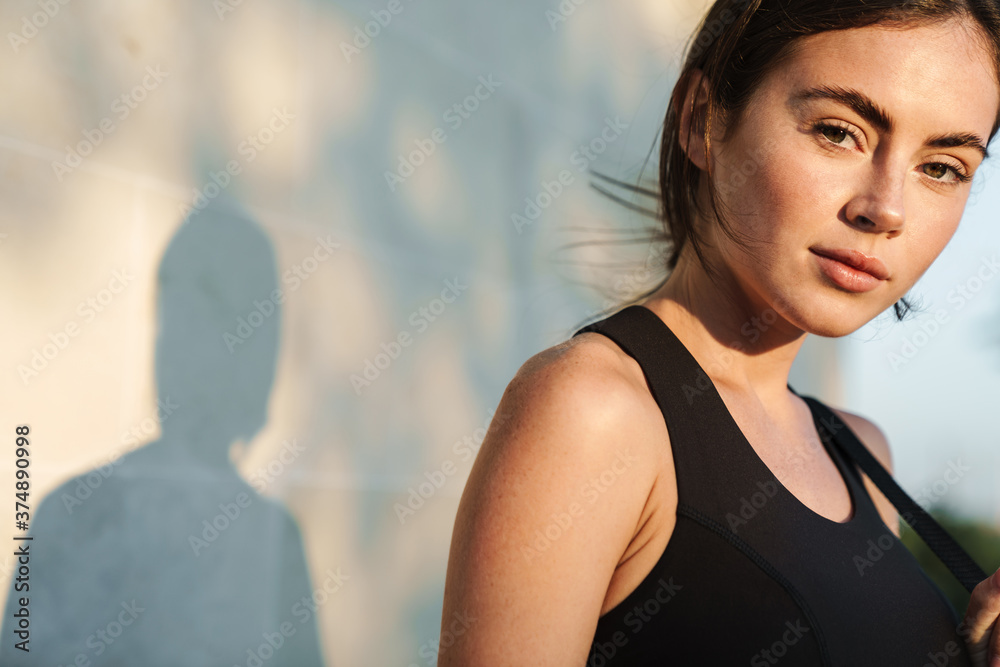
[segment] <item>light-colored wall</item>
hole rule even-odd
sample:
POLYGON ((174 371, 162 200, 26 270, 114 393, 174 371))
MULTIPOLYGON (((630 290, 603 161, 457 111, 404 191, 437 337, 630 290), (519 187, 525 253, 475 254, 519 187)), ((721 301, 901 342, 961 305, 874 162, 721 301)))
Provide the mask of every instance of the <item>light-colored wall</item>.
MULTIPOLYGON (((527 357, 566 338, 606 297, 580 283, 600 284, 615 297, 650 283, 643 266, 650 249, 560 248, 640 221, 589 188, 586 166, 634 180, 657 135, 683 41, 706 7, 702 2, 639 0, 611 4, 555 2, 457 3, 244 0, 57 3, 16 0, 0 5, 0 27, 22 36, 0 47, 5 103, 0 106, 0 308, 6 373, 0 379, 3 433, 11 446, 15 424, 30 424, 32 530, 36 535, 33 643, 54 664, 97 655, 86 636, 111 624, 134 598, 142 609, 105 656, 142 656, 142 665, 247 664, 251 652, 286 620, 297 634, 263 664, 352 665, 432 665, 452 521, 478 443, 507 382, 527 357), (244 492, 251 501, 206 547, 195 539, 244 492), (563 189, 529 225, 512 220, 559 181, 563 189), (442 482, 412 515, 398 510, 428 479, 442 482), (354 53, 343 47, 380 16, 392 19, 354 53), (412 173, 397 181, 400 156, 433 145, 412 173), (316 611, 299 615, 289 592, 315 590, 316 611), (173 379, 176 395, 164 395, 157 369, 173 379), (370 362, 382 366, 367 384, 356 383, 370 362), (591 163, 578 150, 607 141, 591 163), (263 303, 277 289, 283 302, 271 314, 263 303), (563 262, 619 263, 604 270, 563 262), (239 317, 262 322, 240 334, 239 317)), ((807 345, 797 367, 824 379, 792 378, 793 387, 831 400, 839 394, 835 341, 807 345)), ((13 456, 0 457, 0 488, 12 493, 13 456)), ((0 555, 1 598, 7 594, 15 562, 0 555)), ((13 504, 3 502, 0 525, 14 526, 13 504)), ((655 151, 645 171, 647 181, 656 175, 655 151)), ((6 632, 0 655, 12 656, 6 632)))

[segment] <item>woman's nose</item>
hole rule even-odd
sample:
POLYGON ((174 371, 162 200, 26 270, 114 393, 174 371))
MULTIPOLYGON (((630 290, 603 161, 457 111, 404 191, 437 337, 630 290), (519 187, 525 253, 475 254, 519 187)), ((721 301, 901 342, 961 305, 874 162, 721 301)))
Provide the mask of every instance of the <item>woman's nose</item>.
POLYGON ((904 193, 906 178, 905 169, 891 166, 883 161, 883 164, 872 163, 872 169, 863 182, 859 184, 855 194, 847 204, 845 214, 848 222, 862 231, 887 234, 891 237, 899 235, 902 231, 905 220, 904 193))

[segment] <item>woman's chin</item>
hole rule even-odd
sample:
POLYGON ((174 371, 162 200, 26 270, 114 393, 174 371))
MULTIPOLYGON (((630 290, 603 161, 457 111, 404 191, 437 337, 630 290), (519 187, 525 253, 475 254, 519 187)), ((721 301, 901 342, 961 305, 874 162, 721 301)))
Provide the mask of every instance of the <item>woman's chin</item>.
POLYGON ((845 336, 853 333, 865 323, 855 326, 846 325, 842 322, 836 322, 830 323, 819 324, 808 328, 804 328, 808 333, 824 337, 837 338, 845 336))
POLYGON ((886 309, 866 312, 856 306, 840 309, 827 309, 822 312, 815 311, 804 313, 799 322, 799 327, 808 333, 826 337, 842 337, 853 333, 875 318, 886 309))

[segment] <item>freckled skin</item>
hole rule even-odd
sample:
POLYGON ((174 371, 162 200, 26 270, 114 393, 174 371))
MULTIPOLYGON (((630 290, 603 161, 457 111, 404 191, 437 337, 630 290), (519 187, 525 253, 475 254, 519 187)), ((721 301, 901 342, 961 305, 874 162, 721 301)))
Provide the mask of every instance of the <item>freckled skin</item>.
POLYGON ((759 240, 749 257, 721 233, 711 235, 727 271, 735 275, 752 313, 771 307, 787 322, 776 325, 828 336, 841 336, 854 331, 904 296, 952 238, 964 210, 972 183, 941 183, 952 179, 950 172, 937 164, 961 166, 966 174, 973 174, 983 158, 976 149, 925 147, 928 137, 945 132, 975 132, 986 142, 996 117, 1000 92, 990 54, 962 22, 949 22, 900 30, 878 27, 823 33, 802 39, 792 59, 768 78, 756 93, 733 136, 712 140, 716 182, 731 185, 723 199, 734 211, 729 218, 736 229, 759 240), (808 248, 815 244, 851 248, 882 259, 892 276, 869 293, 849 293, 826 281, 808 248), (794 91, 815 85, 834 85, 863 92, 887 111, 896 123, 892 133, 879 132, 851 109, 833 100, 812 100, 796 107, 787 103, 794 91), (858 143, 844 132, 817 132, 812 128, 818 121, 831 121, 858 134, 858 143), (756 153, 756 171, 744 181, 733 173, 756 153))

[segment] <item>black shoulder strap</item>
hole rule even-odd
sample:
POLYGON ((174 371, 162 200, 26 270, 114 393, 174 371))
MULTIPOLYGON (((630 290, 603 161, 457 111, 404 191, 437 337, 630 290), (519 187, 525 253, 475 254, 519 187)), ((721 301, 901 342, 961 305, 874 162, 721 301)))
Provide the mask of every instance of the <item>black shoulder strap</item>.
POLYGON ((903 518, 915 531, 969 592, 988 576, 981 568, 935 519, 909 497, 877 459, 873 456, 852 431, 825 405, 812 397, 800 395, 820 418, 820 435, 829 442, 831 438, 849 458, 855 461, 894 506, 903 518))

